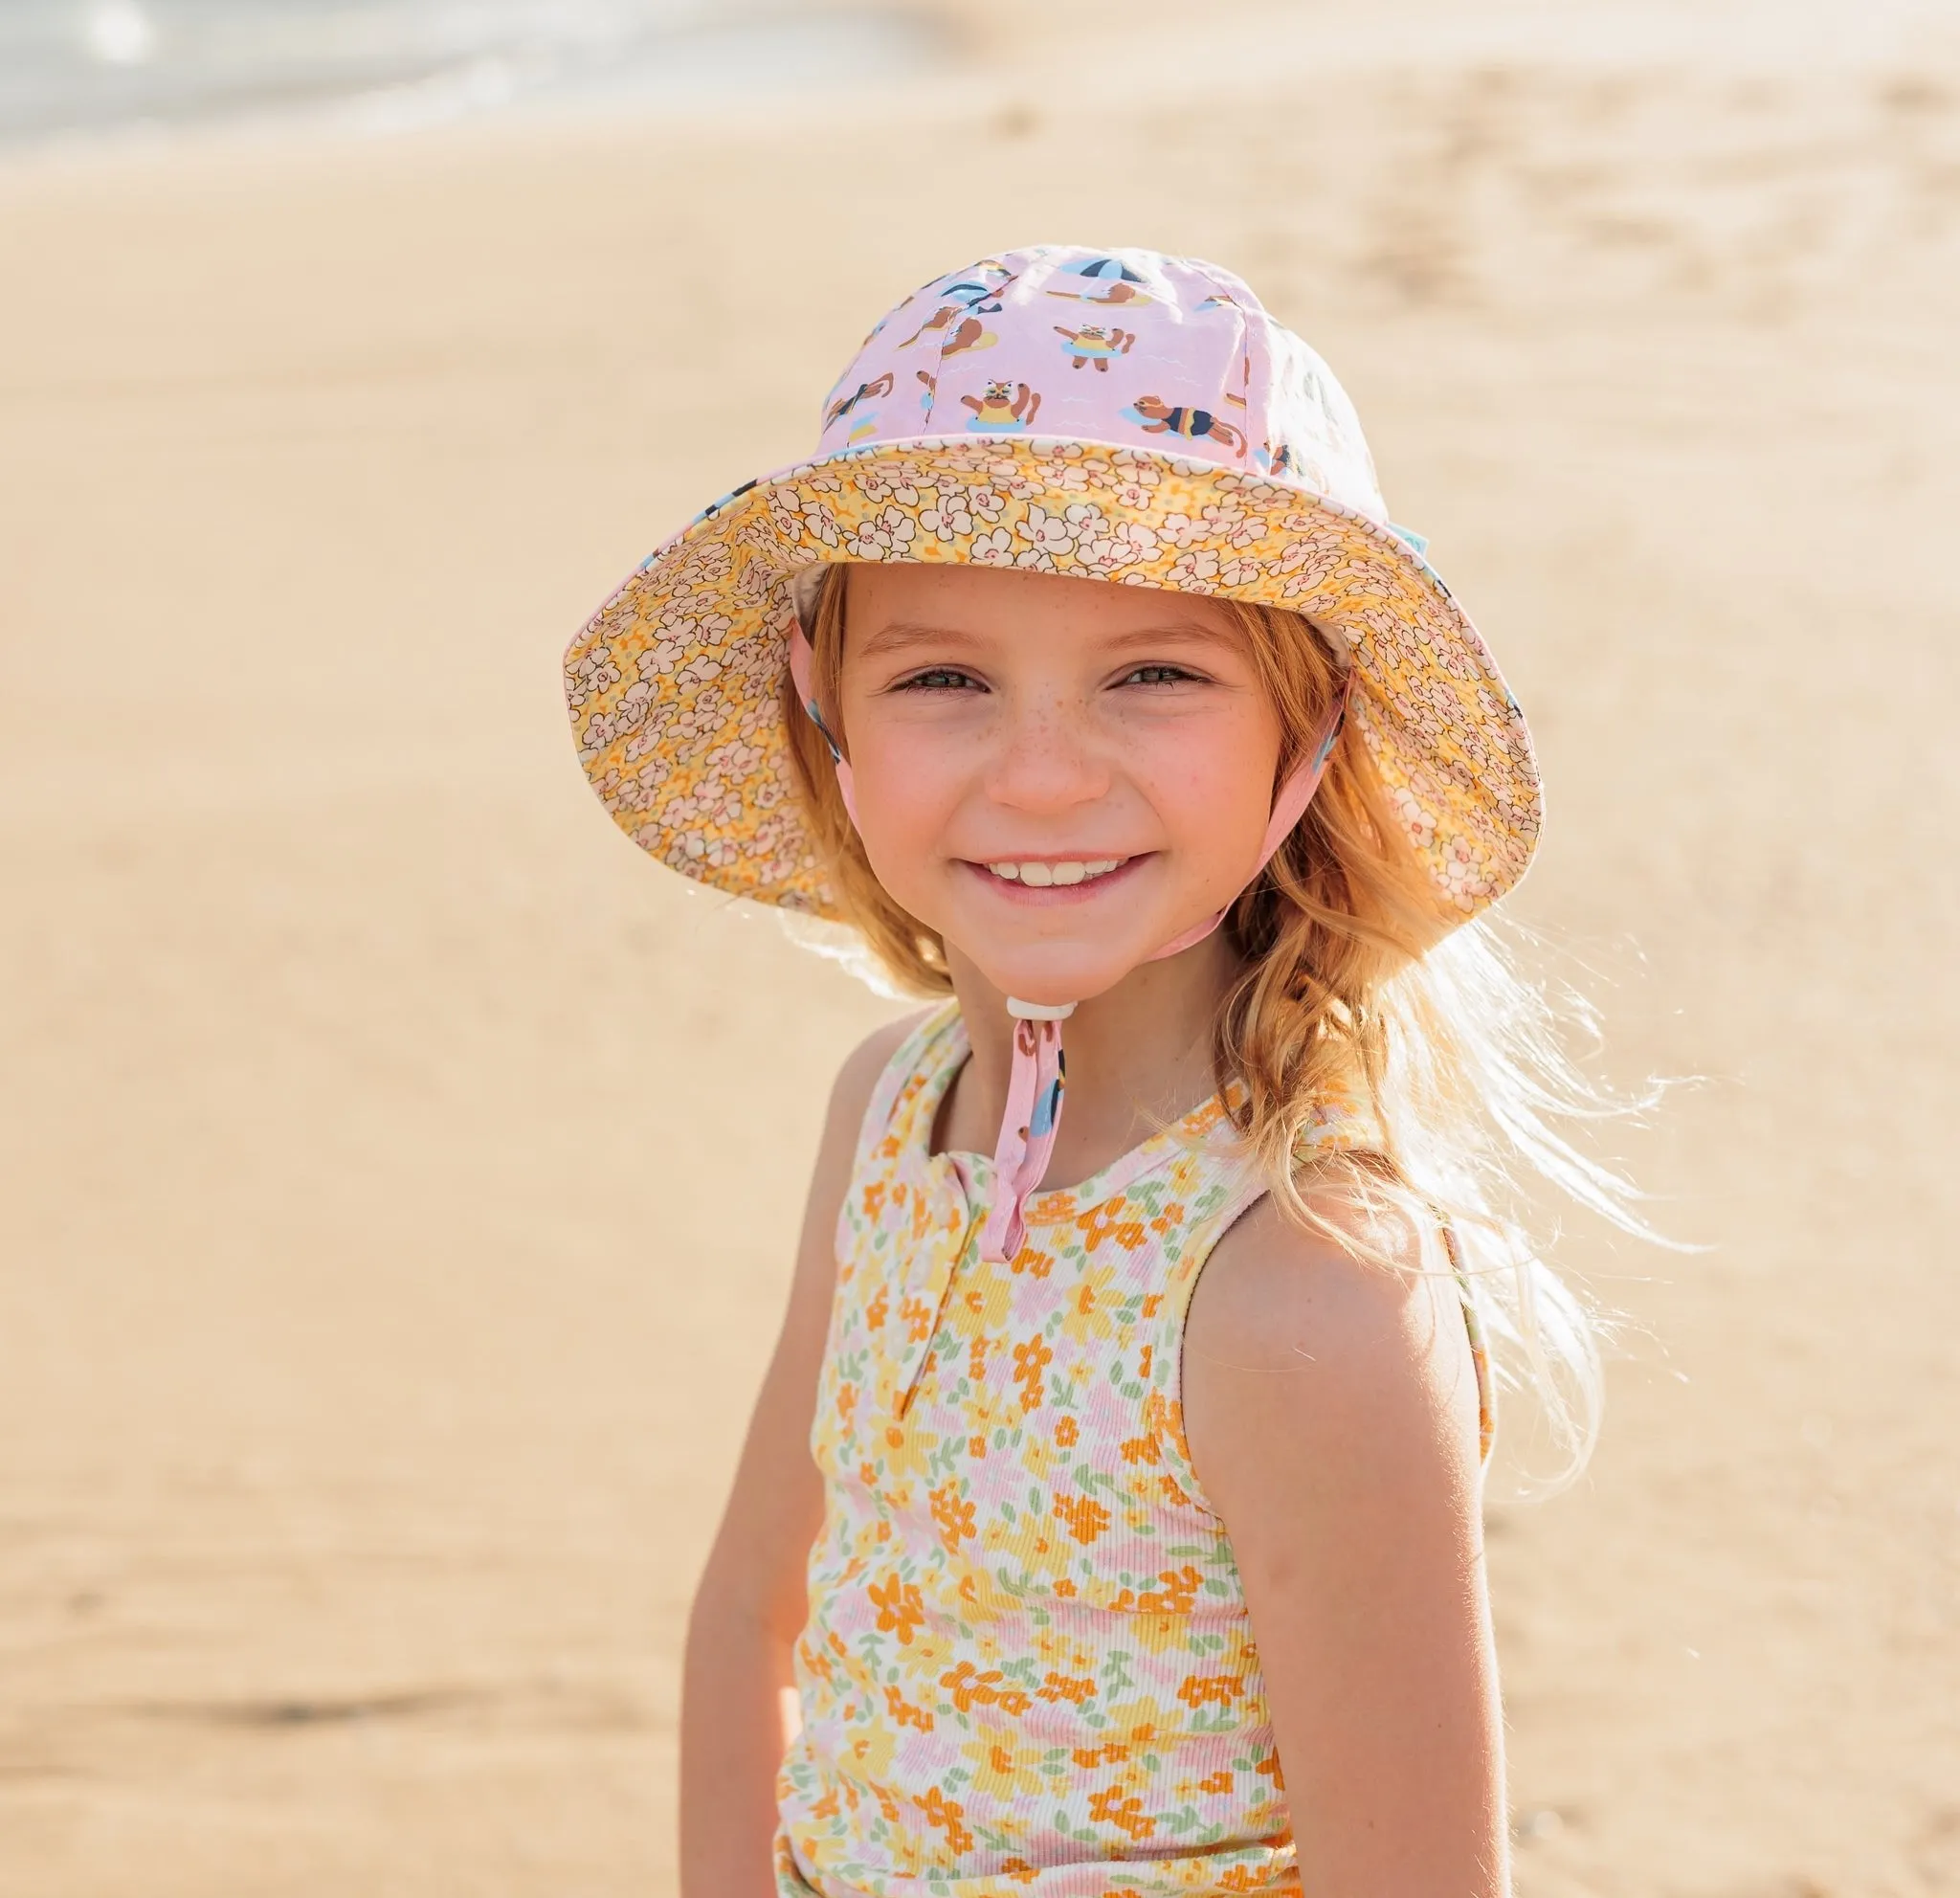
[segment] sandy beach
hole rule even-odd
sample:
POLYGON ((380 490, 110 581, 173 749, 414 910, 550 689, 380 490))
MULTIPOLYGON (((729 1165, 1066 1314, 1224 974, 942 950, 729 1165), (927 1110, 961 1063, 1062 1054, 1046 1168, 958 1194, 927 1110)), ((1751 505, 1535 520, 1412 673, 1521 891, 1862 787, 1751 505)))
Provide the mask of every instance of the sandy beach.
POLYGON ((1100 8, 956 16, 963 68, 903 94, 770 100, 696 120, 527 114, 373 141, 220 139, 6 160, 0 173, 0 1875, 7 1898, 448 1898, 670 1892, 679 1632, 772 1330, 829 1073, 894 1003, 638 858, 590 799, 564 730, 558 654, 615 579, 702 501, 808 447, 820 396, 871 316, 938 269, 1048 237, 1197 252, 1240 271, 1336 365, 1367 420, 1389 497, 1489 635, 1540 736, 1551 826, 1515 911, 1607 1011, 1606 1072, 1702 1076, 1622 1150, 1692 1255, 1654 1253, 1573 1225, 1563 1257, 1628 1323, 1594 1469, 1564 1499, 1490 1510, 1524 1898, 1923 1898, 1960 1890, 1960 1272, 1955 1271, 1960 612, 1951 526, 1960 503, 1960 37, 1931 7, 1812 11, 1491 7, 1479 22, 1409 0, 1352 22, 1318 7, 1100 8))

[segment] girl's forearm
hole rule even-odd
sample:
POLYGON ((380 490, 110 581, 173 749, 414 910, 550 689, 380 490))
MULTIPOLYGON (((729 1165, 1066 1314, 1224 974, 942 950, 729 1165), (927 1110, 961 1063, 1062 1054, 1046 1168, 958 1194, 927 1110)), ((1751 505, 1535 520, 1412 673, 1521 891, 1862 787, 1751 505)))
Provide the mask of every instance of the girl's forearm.
POLYGON ((775 1783, 783 1755, 796 1725, 791 1642, 749 1604, 720 1584, 711 1567, 698 1594, 690 1620, 683 1677, 680 1791, 680 1887, 682 1898, 775 1898, 772 1845, 776 1825, 775 1783))

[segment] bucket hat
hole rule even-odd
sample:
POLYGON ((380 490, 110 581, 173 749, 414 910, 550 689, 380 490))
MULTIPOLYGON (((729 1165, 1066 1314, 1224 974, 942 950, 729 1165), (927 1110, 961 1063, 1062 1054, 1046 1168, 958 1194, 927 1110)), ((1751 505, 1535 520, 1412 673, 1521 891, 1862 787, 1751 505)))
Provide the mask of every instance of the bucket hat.
POLYGON ((782 711, 798 588, 825 564, 889 561, 991 565, 1241 599, 1304 615, 1348 672, 1347 703, 1409 841, 1428 869, 1445 919, 1465 919, 1503 895, 1524 874, 1541 827, 1541 788, 1527 726, 1481 638, 1425 558, 1421 538, 1391 524, 1353 406, 1325 364, 1229 271, 1145 250, 1040 246, 989 257, 925 284, 878 324, 824 401, 815 455, 726 494, 654 551, 589 620, 567 653, 566 688, 580 757, 596 793, 624 832, 658 860, 709 886, 783 908, 842 921, 799 808, 782 711))

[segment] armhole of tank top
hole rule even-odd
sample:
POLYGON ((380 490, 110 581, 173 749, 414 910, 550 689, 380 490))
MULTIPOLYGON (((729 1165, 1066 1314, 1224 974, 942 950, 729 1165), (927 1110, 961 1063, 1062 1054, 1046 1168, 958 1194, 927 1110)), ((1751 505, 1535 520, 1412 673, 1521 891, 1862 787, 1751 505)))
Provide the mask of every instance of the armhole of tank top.
MULTIPOLYGON (((1268 1194, 1263 1180, 1245 1181, 1215 1216, 1212 1232, 1202 1239, 1189 1270, 1182 1273, 1164 1316, 1159 1342, 1165 1367, 1163 1383, 1149 1400, 1149 1429, 1166 1475, 1185 1501, 1215 1519, 1218 1513, 1206 1496, 1192 1456, 1184 1421, 1183 1369, 1186 1329, 1192 1300, 1214 1248, 1241 1218, 1268 1194)), ((1479 1410, 1479 1462, 1487 1464, 1494 1441, 1496 1423, 1495 1388, 1481 1318, 1455 1227, 1445 1215, 1437 1214, 1437 1230, 1450 1269, 1456 1281, 1473 1361, 1479 1410)))
POLYGON ((861 1120, 833 1237, 835 1254, 842 1260, 848 1244, 848 1215, 851 1200, 873 1162, 876 1149, 888 1132, 901 1093, 924 1061, 958 1021, 958 1005, 951 1001, 928 1013, 896 1047, 873 1088, 861 1120))
POLYGON ((853 1177, 861 1172, 876 1146, 888 1132, 899 1098, 907 1082, 919 1072, 923 1061, 957 1018, 957 1004, 949 1003, 927 1013, 896 1047, 874 1085, 859 1126, 853 1155, 853 1177))
POLYGON ((1479 1412, 1480 1464, 1487 1463, 1494 1444, 1497 1418, 1496 1390, 1481 1311, 1478 1305, 1475 1283, 1464 1262, 1460 1243, 1451 1219, 1438 1212, 1437 1228, 1447 1261, 1456 1281, 1470 1344, 1476 1383, 1479 1412))
POLYGON ((1206 1496, 1190 1451, 1183 1408, 1183 1363, 1188 1315, 1198 1284, 1217 1244, 1244 1215, 1268 1195, 1267 1183, 1255 1172, 1240 1180, 1219 1209, 1209 1217, 1210 1232, 1199 1236, 1191 1251, 1180 1260, 1181 1268, 1161 1318, 1156 1345, 1161 1380, 1149 1398, 1148 1429, 1167 1479, 1185 1502, 1216 1520, 1218 1513, 1206 1496))

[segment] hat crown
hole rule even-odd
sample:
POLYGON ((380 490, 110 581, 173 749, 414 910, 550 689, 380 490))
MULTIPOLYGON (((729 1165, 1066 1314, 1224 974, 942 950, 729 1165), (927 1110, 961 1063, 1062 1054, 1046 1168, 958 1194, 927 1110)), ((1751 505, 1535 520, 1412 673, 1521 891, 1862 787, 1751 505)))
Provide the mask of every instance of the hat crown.
POLYGON ((817 455, 949 435, 1022 435, 1153 450, 1301 486, 1381 524, 1388 516, 1354 407, 1326 365, 1302 339, 1270 317, 1243 280, 1214 265, 1140 249, 1039 246, 989 257, 935 279, 903 301, 877 325, 825 400, 817 455))

